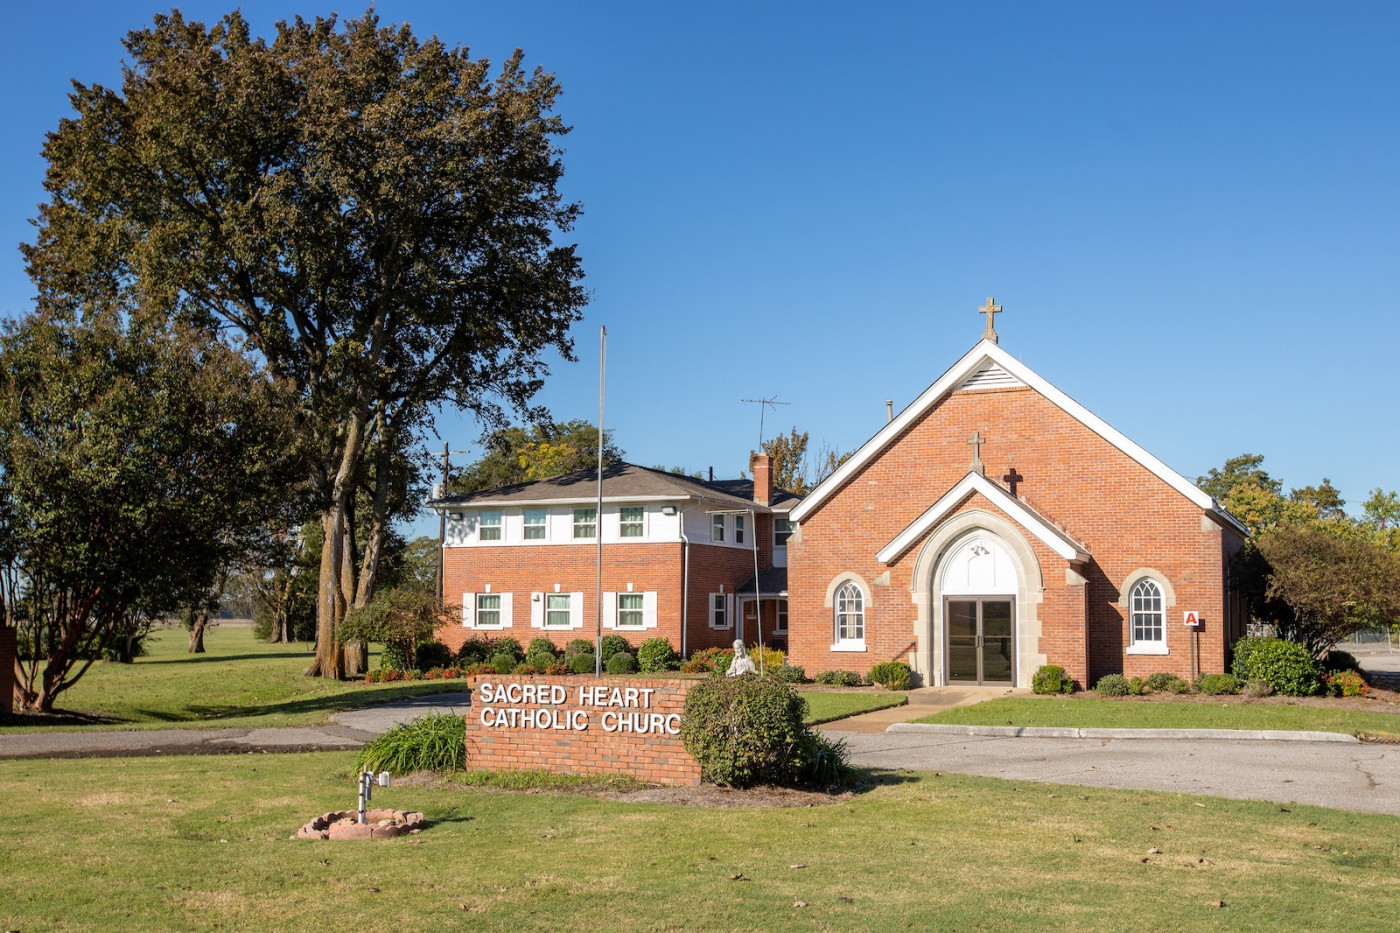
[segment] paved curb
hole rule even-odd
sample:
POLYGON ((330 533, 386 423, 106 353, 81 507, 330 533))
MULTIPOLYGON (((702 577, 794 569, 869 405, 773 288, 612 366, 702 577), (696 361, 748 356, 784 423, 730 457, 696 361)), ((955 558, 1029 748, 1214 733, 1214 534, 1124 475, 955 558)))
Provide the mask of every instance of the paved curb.
POLYGON ((1225 740, 1295 741, 1359 744, 1360 740, 1352 735, 1330 732, 1273 730, 1095 728, 990 726, 914 723, 894 723, 886 729, 886 733, 924 733, 971 736, 1047 738, 1225 740))

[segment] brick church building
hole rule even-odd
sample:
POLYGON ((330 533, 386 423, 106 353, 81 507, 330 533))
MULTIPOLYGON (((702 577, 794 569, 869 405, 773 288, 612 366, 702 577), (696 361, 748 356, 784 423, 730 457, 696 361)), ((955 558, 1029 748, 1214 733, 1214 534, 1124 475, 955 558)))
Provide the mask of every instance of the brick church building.
POLYGON ((663 635, 683 654, 741 639, 779 642, 808 673, 844 668, 866 673, 878 661, 906 660, 922 685, 976 683, 1027 686, 1040 664, 1059 664, 1084 686, 1106 675, 1227 670, 1230 646, 1244 633, 1244 606, 1230 591, 1230 564, 1247 531, 1209 496, 1002 349, 991 321, 998 308, 988 300, 984 338, 804 499, 771 487, 768 457, 750 455, 751 480, 704 481, 619 462, 604 469, 601 516, 594 470, 429 503, 447 513, 443 596, 463 608, 463 623, 441 636, 454 647, 475 633, 550 637, 558 644, 595 634, 600 608, 603 628, 635 642, 663 635), (602 602, 597 604, 597 535, 604 543, 602 602), (1201 623, 1197 629, 1183 624, 1188 611, 1201 623))
POLYGON ((1000 348, 991 319, 999 309, 989 299, 984 338, 793 509, 789 552, 790 658, 810 671, 837 668, 867 670, 878 660, 907 659, 923 684, 1000 683, 1027 686, 1040 664, 1059 664, 1085 686, 1110 672, 1139 676, 1162 670, 1191 676, 1193 647, 1203 672, 1225 671, 1230 644, 1243 635, 1244 606, 1229 594, 1230 557, 1241 547, 1247 530, 1204 492, 1000 348), (1183 624, 1188 610, 1202 622, 1198 630, 1183 624))

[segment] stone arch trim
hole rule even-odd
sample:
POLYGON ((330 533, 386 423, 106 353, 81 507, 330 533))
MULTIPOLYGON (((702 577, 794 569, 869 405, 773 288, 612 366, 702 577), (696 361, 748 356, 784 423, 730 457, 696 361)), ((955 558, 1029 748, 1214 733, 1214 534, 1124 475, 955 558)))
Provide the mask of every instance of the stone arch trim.
POLYGON ((1121 585, 1118 605, 1126 610, 1130 604, 1130 594, 1134 585, 1144 578, 1152 579, 1162 589, 1164 600, 1163 609, 1173 608, 1177 603, 1173 587, 1165 574, 1151 567, 1141 567, 1128 574, 1121 585))
POLYGON ((984 509, 974 509, 953 516, 933 530, 919 550, 913 566, 911 581, 911 596, 916 608, 916 670, 924 685, 944 685, 942 608, 939 575, 943 561, 966 537, 980 532, 996 537, 1006 549, 1017 569, 1019 582, 1016 598, 1016 686, 1028 686, 1035 669, 1045 662, 1045 656, 1037 651, 1042 633, 1037 609, 1043 597, 1044 580, 1039 560, 1022 531, 1011 521, 984 509))
POLYGON ((873 604, 872 597, 872 587, 858 574, 851 571, 844 571, 837 574, 829 584, 824 597, 824 606, 828 608, 834 608, 834 596, 838 588, 847 582, 853 582, 862 590, 863 604, 867 607, 873 604))

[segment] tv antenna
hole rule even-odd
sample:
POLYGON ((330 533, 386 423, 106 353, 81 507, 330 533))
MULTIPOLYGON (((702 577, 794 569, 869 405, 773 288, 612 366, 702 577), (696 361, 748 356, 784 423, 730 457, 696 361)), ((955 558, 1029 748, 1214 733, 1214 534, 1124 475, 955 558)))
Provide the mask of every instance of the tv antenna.
POLYGON ((762 447, 764 434, 764 418, 767 408, 771 407, 776 411, 776 406, 781 405, 790 405, 791 403, 780 401, 775 397, 770 398, 765 397, 757 399, 744 398, 740 401, 744 403, 760 404, 760 431, 758 451, 762 451, 762 447))

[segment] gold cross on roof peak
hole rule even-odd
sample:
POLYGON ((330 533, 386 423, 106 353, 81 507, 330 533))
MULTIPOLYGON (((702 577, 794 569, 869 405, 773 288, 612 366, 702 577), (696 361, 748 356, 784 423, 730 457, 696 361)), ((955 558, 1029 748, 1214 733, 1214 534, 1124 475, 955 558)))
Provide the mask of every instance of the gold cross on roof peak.
POLYGON ((994 343, 999 343, 998 336, 994 327, 994 314, 1002 312, 1002 306, 994 304, 994 299, 989 297, 985 305, 978 308, 978 313, 986 314, 986 327, 981 338, 990 340, 994 343))

